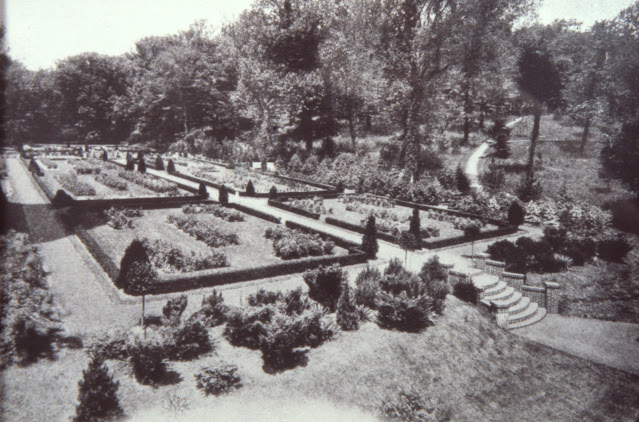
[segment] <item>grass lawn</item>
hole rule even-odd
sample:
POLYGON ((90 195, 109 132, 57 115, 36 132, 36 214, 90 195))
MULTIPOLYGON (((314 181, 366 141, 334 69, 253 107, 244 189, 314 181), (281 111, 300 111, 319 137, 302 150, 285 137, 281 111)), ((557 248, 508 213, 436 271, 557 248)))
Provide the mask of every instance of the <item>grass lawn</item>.
MULTIPOLYGON (((454 421, 610 421, 633 420, 639 410, 639 377, 604 366, 588 362, 537 344, 500 329, 481 315, 476 309, 449 296, 446 310, 433 327, 421 334, 411 334, 382 330, 372 323, 364 324, 359 331, 340 334, 337 339, 310 351, 308 365, 276 375, 266 374, 261 367, 260 352, 231 346, 221 337, 222 327, 209 331, 217 345, 215 353, 192 362, 171 362, 171 369, 179 374, 175 384, 155 388, 139 385, 129 374, 128 365, 110 360, 109 366, 120 384, 118 395, 126 414, 136 420, 203 420, 204 415, 224 415, 224 420, 298 420, 293 415, 307 415, 314 420, 361 420, 365 415, 376 416, 383 401, 396 396, 401 391, 415 391, 428 398, 454 421), (238 365, 243 388, 223 397, 205 396, 195 388, 194 375, 204 366, 213 365, 219 359, 238 365), (182 398, 188 410, 180 417, 168 411, 169 399, 177 396, 182 398), (335 412, 326 418, 328 408, 335 412)), ((25 421, 40 420, 65 420, 74 413, 78 381, 88 360, 81 351, 65 351, 54 361, 44 361, 26 368, 12 367, 5 371, 3 410, 5 420, 25 421)))

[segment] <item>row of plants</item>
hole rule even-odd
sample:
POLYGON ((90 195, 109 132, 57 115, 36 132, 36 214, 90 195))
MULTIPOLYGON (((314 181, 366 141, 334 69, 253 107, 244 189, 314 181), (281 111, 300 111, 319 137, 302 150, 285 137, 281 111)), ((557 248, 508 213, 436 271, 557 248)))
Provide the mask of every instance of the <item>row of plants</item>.
POLYGON ((580 236, 563 229, 547 227, 541 240, 534 240, 528 237, 521 237, 514 243, 508 240, 504 240, 491 244, 487 250, 492 259, 506 263, 506 271, 521 273, 533 272, 538 273, 549 273, 563 271, 572 265, 581 266, 592 261, 595 257, 607 261, 620 262, 634 247, 622 236, 592 238, 588 236, 580 236))
POLYGON ((612 225, 612 212, 604 210, 597 206, 591 205, 581 202, 558 202, 551 200, 541 200, 539 201, 530 201, 525 206, 526 215, 524 220, 530 224, 565 228, 570 231, 583 236, 595 236, 610 229, 612 225))
POLYGON ((186 214, 209 214, 228 222, 240 222, 244 221, 244 216, 241 212, 216 204, 188 204, 182 207, 182 211, 186 214))
POLYGON ((95 196, 96 194, 95 188, 89 184, 78 179, 77 174, 70 172, 62 173, 55 175, 55 179, 60 183, 65 190, 69 191, 72 195, 77 196, 95 196))
POLYGON ((356 195, 341 195, 338 197, 338 201, 347 204, 356 203, 374 206, 376 207, 388 209, 396 207, 394 203, 388 199, 365 194, 358 194, 356 195))
POLYGON ((76 173, 81 175, 90 174, 99 174, 102 170, 102 164, 89 162, 85 160, 77 160, 70 162, 76 173))
POLYGON ((132 228, 132 220, 139 217, 143 216, 144 212, 138 208, 125 208, 114 206, 105 210, 104 214, 107 219, 107 225, 112 228, 117 230, 122 229, 128 228, 132 228))
POLYGON ((165 194, 174 195, 178 195, 178 189, 176 185, 167 181, 142 173, 124 170, 120 170, 117 175, 119 177, 137 184, 155 192, 165 194))
POLYGON ((324 215, 333 215, 333 209, 325 206, 323 198, 315 197, 314 198, 300 199, 293 199, 288 202, 293 207, 305 210, 310 212, 319 214, 324 215))
POLYGON ((322 239, 319 235, 278 227, 266 229, 264 236, 266 238, 272 240, 275 255, 283 259, 296 259, 311 256, 318 256, 329 255, 333 253, 335 246, 334 242, 322 239))
POLYGON ((157 239, 152 241, 148 239, 143 239, 142 242, 150 261, 156 269, 160 270, 165 273, 188 272, 198 271, 229 266, 228 259, 224 253, 216 251, 212 251, 206 254, 198 253, 193 251, 186 253, 181 249, 165 241, 157 239))
POLYGON ((118 178, 111 172, 105 171, 95 176, 94 179, 99 183, 110 188, 121 191, 124 191, 128 189, 128 184, 124 181, 123 181, 118 178))
POLYGON ((221 247, 231 245, 236 245, 240 243, 237 233, 233 232, 227 232, 221 229, 208 219, 199 218, 193 214, 188 214, 184 215, 178 214, 172 214, 167 217, 167 222, 174 225, 186 233, 212 247, 221 247))
POLYGON ((56 162, 52 160, 44 158, 40 158, 39 162, 40 161, 47 169, 57 169, 57 167, 58 167, 56 162))

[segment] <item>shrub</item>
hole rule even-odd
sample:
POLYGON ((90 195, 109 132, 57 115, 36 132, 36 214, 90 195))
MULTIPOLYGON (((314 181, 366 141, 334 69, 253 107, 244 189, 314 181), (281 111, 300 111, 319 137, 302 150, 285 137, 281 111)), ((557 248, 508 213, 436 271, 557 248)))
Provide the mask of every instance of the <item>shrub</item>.
POLYGON ((202 198, 208 198, 209 195, 205 186, 204 183, 200 183, 198 189, 198 196, 202 198))
POLYGON ((358 330, 359 326, 359 315, 356 307, 351 295, 351 290, 347 283, 344 283, 341 289, 342 291, 337 304, 336 317, 337 323, 341 329, 348 331, 358 330))
POLYGON ((132 371, 136 379, 140 384, 147 385, 157 385, 165 377, 167 370, 167 366, 164 360, 165 356, 161 346, 154 344, 137 343, 130 347, 128 353, 132 371))
POLYGON ((470 188, 470 182, 468 178, 464 172, 461 166, 461 164, 459 164, 456 170, 456 186, 459 192, 465 193, 469 192, 470 188))
POLYGON ((447 281, 448 277, 448 270, 439 261, 439 256, 434 256, 427 261, 422 267, 419 276, 422 281, 425 285, 427 294, 433 299, 433 311, 439 314, 442 314, 445 304, 445 299, 449 291, 449 286, 447 281))
POLYGON ((276 314, 275 309, 270 306, 254 309, 246 311, 237 310, 229 315, 227 320, 227 324, 224 331, 224 335, 231 344, 235 346, 246 347, 250 349, 258 349, 260 346, 260 338, 267 335, 267 325, 272 322, 276 314))
POLYGON ((148 254, 142 242, 135 238, 129 245, 125 251, 120 263, 120 269, 119 274, 115 282, 116 286, 123 289, 127 284, 127 274, 134 263, 144 263, 149 262, 148 254))
POLYGON ((362 240, 362 249, 366 254, 369 257, 374 259, 379 249, 377 238, 377 230, 376 226, 375 217, 371 215, 368 218, 366 225, 364 234, 362 240))
POLYGON ((390 260, 387 266, 384 270, 384 276, 391 275, 399 275, 405 273, 405 270, 402 263, 400 259, 395 257, 390 260))
POLYGON ((510 224, 518 226, 524 223, 525 219, 525 211, 523 207, 517 202, 513 202, 508 210, 508 221, 510 224))
POLYGON ((220 186, 219 193, 218 201, 223 205, 227 205, 229 201, 228 193, 227 189, 224 184, 220 186))
POLYGON ((188 299, 186 295, 181 295, 178 297, 169 299, 163 308, 162 312, 166 320, 174 324, 178 323, 183 313, 186 308, 188 303, 188 299))
POLYGON ((66 192, 61 189, 56 192, 51 202, 53 206, 66 206, 71 205, 75 202, 73 198, 66 192))
POLYGON ((99 355, 93 355, 86 370, 83 370, 83 377, 78 384, 78 403, 73 422, 101 421, 116 420, 123 416, 123 411, 120 406, 117 394, 119 383, 113 379, 102 359, 99 355))
POLYGON ((226 321, 229 308, 225 303, 221 292, 219 293, 214 289, 211 295, 204 297, 202 301, 202 307, 188 319, 191 321, 198 321, 208 327, 212 327, 220 325, 226 321))
POLYGON ((289 316, 298 315, 302 314, 306 310, 310 309, 310 303, 307 297, 303 292, 301 287, 293 290, 283 295, 279 300, 278 307, 280 311, 289 316))
POLYGON ((275 255, 284 259, 295 259, 310 256, 315 256, 328 255, 332 254, 335 245, 332 241, 322 239, 318 234, 310 234, 298 231, 277 227, 273 229, 270 228, 265 231, 265 238, 273 240, 273 247, 275 255))
POLYGON ((146 173, 146 164, 144 159, 141 155, 138 160, 138 164, 137 169, 139 173, 146 173))
POLYGON ((63 187, 65 189, 75 196, 95 196, 96 192, 94 188, 90 185, 85 182, 79 180, 76 174, 68 172, 56 175, 55 178, 63 187))
POLYGON ((101 158, 103 161, 107 161, 108 159, 108 154, 106 150, 103 150, 101 154, 101 158))
POLYGON ((338 300, 341 294, 342 283, 346 282, 346 277, 341 267, 337 265, 331 266, 321 266, 317 269, 305 271, 303 275, 304 280, 309 288, 309 297, 319 303, 328 308, 330 312, 334 312, 336 308, 338 300))
POLYGON ((130 171, 134 171, 135 165, 135 163, 133 159, 129 159, 127 155, 127 160, 125 166, 125 170, 130 171))
POLYGON ((505 173, 503 168, 498 166, 492 160, 487 171, 483 173, 481 179, 483 184, 487 187, 492 190, 496 190, 500 189, 503 185, 505 181, 505 173))
POLYGON ((175 164, 173 160, 171 159, 169 159, 167 163, 166 168, 167 173, 172 173, 176 171, 175 164))
POLYGON ((236 232, 231 233, 221 230, 212 222, 205 220, 199 220, 192 215, 180 215, 172 214, 167 217, 167 222, 174 225, 186 233, 198 240, 202 241, 213 248, 239 244, 239 238, 236 232))
POLYGON ((27 365, 35 362, 41 358, 53 358, 53 330, 44 327, 38 323, 22 316, 18 316, 11 326, 10 337, 13 342, 14 349, 13 351, 18 362, 22 365, 27 365))
POLYGON ((529 175, 524 176, 519 184, 516 189, 517 196, 524 202, 528 202, 539 199, 542 193, 542 186, 536 179, 533 175, 527 174, 529 175))
POLYGON ((510 136, 510 129, 506 126, 505 121, 503 118, 500 117, 495 119, 494 125, 491 129, 491 135, 495 140, 496 142, 494 147, 495 151, 495 156, 502 159, 507 159, 510 155, 510 151, 508 143, 510 136))
POLYGON ((453 294, 459 299, 472 304, 477 305, 479 298, 479 291, 472 282, 460 282, 455 284, 453 288, 453 294))
POLYGON ((176 185, 170 182, 145 174, 135 173, 124 171, 118 172, 118 176, 122 178, 142 186, 155 192, 162 193, 167 193, 171 195, 178 195, 178 189, 176 185))
POLYGON ((158 154, 155 161, 155 166, 157 170, 164 170, 165 168, 164 163, 162 159, 161 155, 158 154))
POLYGON ((249 180, 246 186, 246 189, 245 189, 247 196, 255 196, 255 188, 253 184, 252 180, 249 180))
POLYGON ((363 305, 372 309, 376 309, 376 302, 377 296, 380 290, 380 281, 382 277, 378 269, 370 267, 367 264, 367 267, 357 275, 355 282, 356 287, 354 293, 355 302, 360 305, 363 305))
POLYGON ((101 173, 102 167, 94 162, 89 162, 78 160, 72 164, 76 173, 82 175, 93 174, 97 174, 101 173))
POLYGON ((278 291, 269 291, 261 288, 254 294, 252 294, 247 297, 248 304, 251 306, 258 306, 275 304, 277 302, 282 299, 282 293, 278 291))
POLYGON ((422 242, 421 229, 420 217, 419 213, 419 209, 414 208, 412 214, 409 227, 409 231, 414 237, 416 244, 420 247, 422 242))
POLYGON ((620 236, 620 237, 602 240, 597 243, 597 251, 600 258, 607 261, 618 262, 622 261, 625 257, 634 247, 624 238, 620 236))
POLYGON ((395 397, 385 401, 382 405, 382 411, 386 417, 392 420, 418 422, 437 422, 451 420, 448 412, 440 410, 431 400, 423 398, 418 392, 408 392, 402 391, 395 397))
POLYGON ((409 298, 405 292, 395 295, 383 292, 379 294, 378 303, 378 315, 377 322, 380 327, 387 329, 394 329, 409 332, 418 332, 422 331, 427 327, 433 324, 431 317, 433 305, 432 300, 426 296, 421 296, 414 298, 409 298))
POLYGON ((126 182, 117 179, 112 175, 104 172, 94 177, 96 181, 110 188, 115 189, 120 191, 124 191, 128 189, 128 186, 126 182))
POLYGON ((128 358, 128 352, 129 346, 127 343, 126 333, 119 331, 111 331, 106 334, 99 337, 92 342, 88 349, 88 353, 95 356, 99 356, 106 359, 124 360, 128 358))
POLYGON ((339 193, 343 193, 345 189, 343 181, 339 180, 336 186, 336 191, 339 193))
POLYGON ((274 185, 270 188, 269 193, 269 198, 270 200, 274 200, 277 199, 278 191, 277 193, 277 189, 274 185))
POLYGON ((169 354, 170 358, 178 360, 192 360, 206 353, 210 352, 213 348, 207 330, 202 323, 195 321, 189 321, 181 327, 176 329, 172 334, 172 342, 169 348, 169 354))
POLYGON ((205 395, 213 395, 218 396, 220 395, 241 387, 241 381, 239 375, 237 375, 237 366, 228 364, 222 364, 213 368, 202 368, 201 372, 195 374, 196 383, 196 387, 201 390, 204 391, 205 395))
POLYGON ((237 222, 244 221, 244 216, 241 212, 237 211, 215 204, 206 204, 202 205, 198 204, 189 204, 182 207, 183 213, 188 214, 210 214, 222 219, 228 222, 237 222))
POLYGON ((298 173, 301 171, 302 167, 302 162, 300 157, 298 153, 295 153, 291 158, 289 161, 288 166, 288 171, 294 173, 298 173))
POLYGON ((196 253, 192 251, 190 254, 183 252, 180 248, 174 247, 169 243, 161 240, 150 241, 144 238, 143 243, 150 260, 154 267, 166 273, 181 272, 190 272, 225 267, 229 265, 227 257, 224 253, 213 250, 208 253, 196 253))

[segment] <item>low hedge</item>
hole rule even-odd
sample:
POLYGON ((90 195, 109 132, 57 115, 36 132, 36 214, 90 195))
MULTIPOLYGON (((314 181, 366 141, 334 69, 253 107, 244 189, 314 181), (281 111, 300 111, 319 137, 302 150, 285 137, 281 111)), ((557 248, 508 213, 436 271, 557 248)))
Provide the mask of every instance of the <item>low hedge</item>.
POLYGON ((321 219, 320 218, 320 214, 318 213, 307 211, 307 210, 292 206, 281 201, 269 199, 268 201, 268 205, 287 211, 307 217, 317 220, 321 219))
MULTIPOLYGON (((171 172, 171 175, 185 179, 190 181, 196 183, 200 184, 201 183, 207 186, 212 187, 216 189, 220 189, 221 184, 215 183, 208 180, 196 177, 182 173, 176 170, 176 171, 171 172)), ((227 186, 227 190, 229 193, 236 194, 236 190, 232 188, 227 186)))
POLYGON ((473 240, 465 236, 460 236, 435 240, 423 240, 421 245, 427 249, 436 249, 461 244, 473 241, 483 240, 501 236, 513 234, 518 231, 518 226, 510 226, 502 227, 493 230, 481 231, 473 240))
MULTIPOLYGON (((156 208, 171 208, 180 207, 186 204, 203 202, 202 198, 198 196, 184 196, 182 197, 156 197, 134 198, 119 198, 103 199, 81 200, 74 200, 74 206, 88 208, 108 208, 112 206, 127 207, 139 207, 147 209, 156 208)), ((65 205, 53 204, 54 207, 60 207, 65 205)))
POLYGON ((84 229, 77 227, 74 229, 76 235, 86 247, 94 258, 110 278, 114 281, 116 280, 119 274, 119 267, 104 251, 92 236, 84 229))
MULTIPOLYGON (((446 213, 455 216, 468 218, 482 220, 494 225, 501 227, 509 226, 510 225, 509 221, 492 218, 487 217, 479 215, 456 210, 452 209, 447 209, 429 205, 415 203, 407 201, 395 199, 394 204, 412 208, 417 208, 421 210, 428 211, 438 211, 446 213)), ((390 200, 390 198, 385 198, 390 200)))
POLYGON ((285 226, 289 228, 298 230, 303 231, 309 233, 316 234, 324 238, 332 241, 338 246, 349 250, 349 253, 355 253, 362 252, 358 249, 361 245, 359 244, 328 233, 317 230, 301 224, 297 223, 293 221, 286 221, 285 226))
MULTIPOLYGON (((359 225, 354 224, 331 217, 326 217, 325 222, 328 224, 332 225, 352 231, 362 234, 365 232, 365 228, 359 225)), ((388 233, 384 233, 377 230, 377 238, 383 240, 393 243, 398 243, 398 239, 388 233)))
POLYGON ((235 203, 229 203, 226 207, 232 208, 245 213, 264 220, 278 224, 281 224, 281 219, 279 218, 261 211, 257 210, 235 203))

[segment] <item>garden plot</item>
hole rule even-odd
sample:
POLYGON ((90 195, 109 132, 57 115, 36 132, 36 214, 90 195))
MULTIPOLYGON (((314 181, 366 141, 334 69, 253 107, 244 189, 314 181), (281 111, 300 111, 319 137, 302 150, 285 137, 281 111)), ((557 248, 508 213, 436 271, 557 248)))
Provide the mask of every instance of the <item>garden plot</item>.
MULTIPOLYGON (((278 225, 234 210, 216 205, 187 205, 181 209, 139 210, 109 210, 104 213, 97 212, 89 213, 79 223, 118 267, 126 249, 134 239, 142 240, 152 261, 160 273, 177 273, 224 267, 242 269, 280 263, 286 259, 301 258, 314 255, 347 255, 347 251, 333 245, 330 251, 325 248, 318 254, 310 247, 306 246, 307 255, 295 254, 296 242, 314 242, 314 236, 293 232, 278 225), (296 238, 274 248, 281 231, 287 234, 294 233, 296 238)), ((319 245, 320 249, 326 246, 324 242, 319 245)))
POLYGON ((223 184, 236 190, 241 192, 245 192, 249 179, 253 183, 256 193, 268 193, 273 185, 275 186, 278 192, 312 192, 319 191, 322 189, 305 184, 286 180, 273 176, 254 171, 248 170, 240 167, 233 169, 229 169, 218 165, 195 161, 189 161, 182 159, 173 160, 176 166, 176 170, 185 174, 204 179, 220 185, 223 184))
MULTIPOLYGON (((292 200, 286 203, 289 205, 339 220, 348 223, 364 227, 368 216, 373 215, 376 219, 377 231, 397 237, 403 230, 408 230, 411 216, 414 211, 410 208, 396 205, 386 199, 363 195, 345 195, 335 199, 323 199, 319 198, 292 200)), ((464 227, 473 222, 483 224, 482 230, 497 229, 494 225, 484 224, 480 221, 450 215, 444 211, 433 210, 429 211, 419 210, 422 235, 423 239, 434 238, 448 238, 464 235, 464 227)))
POLYGON ((42 179, 53 193, 62 188, 76 198, 93 199, 102 199, 140 197, 179 196, 184 194, 175 184, 148 174, 143 174, 131 171, 127 171, 116 165, 98 160, 53 160, 49 158, 39 158, 38 163, 44 171, 45 175, 42 179))

